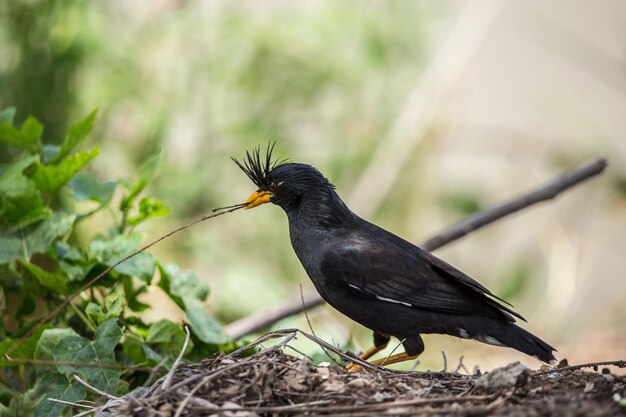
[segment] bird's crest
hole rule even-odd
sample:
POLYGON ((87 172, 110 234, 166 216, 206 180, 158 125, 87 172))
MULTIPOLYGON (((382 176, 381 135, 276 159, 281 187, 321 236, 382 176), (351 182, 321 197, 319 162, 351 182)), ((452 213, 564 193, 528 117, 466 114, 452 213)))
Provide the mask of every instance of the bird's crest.
POLYGON ((267 178, 269 174, 273 169, 288 161, 284 160, 272 160, 272 153, 276 142, 270 142, 267 146, 264 158, 262 160, 260 146, 256 147, 251 151, 246 151, 246 157, 242 163, 234 157, 230 157, 258 188, 262 188, 267 187, 267 178))

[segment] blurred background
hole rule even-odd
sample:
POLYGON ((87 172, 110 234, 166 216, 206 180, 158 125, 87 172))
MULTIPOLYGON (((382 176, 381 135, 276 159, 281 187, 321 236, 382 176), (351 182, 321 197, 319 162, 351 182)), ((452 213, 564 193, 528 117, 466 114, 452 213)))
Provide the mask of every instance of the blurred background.
MULTIPOLYGON (((626 347, 626 6, 622 0, 584 1, 352 1, 236 1, 172 0, 87 2, 75 0, 3 0, 0 4, 0 107, 17 106, 17 123, 32 113, 44 123, 46 141, 59 142, 67 126, 100 108, 93 140, 101 145, 101 155, 89 165, 101 179, 132 177, 147 157, 162 149, 162 173, 149 192, 171 206, 171 216, 141 226, 148 241, 217 207, 242 202, 255 188, 229 157, 242 157, 247 149, 276 140, 276 156, 315 165, 337 186, 338 192, 358 214, 413 242, 420 243, 456 220, 538 185, 567 169, 599 156, 609 157, 609 171, 556 200, 518 213, 435 252, 512 303, 529 321, 523 326, 552 344, 572 363, 625 358, 626 347)), ((193 270, 211 286, 210 309, 224 324, 289 301, 314 290, 290 247, 286 218, 279 208, 269 205, 209 221, 164 241, 153 249, 161 259, 193 270)), ((444 336, 426 336, 426 349, 419 369, 442 369, 442 349, 452 368, 463 355, 465 367, 486 370, 517 359, 537 368, 539 362, 514 351, 444 336)), ((371 333, 326 306, 308 312, 312 327, 323 339, 358 350, 370 346, 371 333)), ((157 307, 147 312, 147 319, 182 318, 177 306, 165 303, 156 289, 148 297, 157 307)), ((79 230, 85 240, 113 221, 105 211, 79 230)), ((302 315, 278 322, 275 327, 310 328, 302 315)), ((318 348, 300 341, 304 351, 316 353, 318 348)))

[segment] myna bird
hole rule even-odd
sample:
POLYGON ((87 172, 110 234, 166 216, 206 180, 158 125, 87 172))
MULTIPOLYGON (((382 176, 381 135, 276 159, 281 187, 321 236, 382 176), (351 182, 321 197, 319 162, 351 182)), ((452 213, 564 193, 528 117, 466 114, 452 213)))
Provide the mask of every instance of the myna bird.
POLYGON ((335 187, 315 168, 306 164, 272 160, 273 144, 262 159, 259 148, 247 153, 244 163, 232 158, 258 188, 247 200, 247 209, 271 202, 282 208, 288 217, 291 242, 295 252, 320 295, 330 305, 345 315, 373 331, 374 347, 359 356, 365 361, 386 346, 392 336, 400 340, 406 352, 372 362, 376 365, 397 363, 415 358, 425 350, 421 334, 445 334, 498 346, 510 347, 546 362, 555 361, 552 353, 555 349, 537 337, 515 324, 515 317, 526 320, 506 305, 510 305, 490 292, 487 288, 449 264, 415 245, 359 217, 350 210, 335 191, 335 187))

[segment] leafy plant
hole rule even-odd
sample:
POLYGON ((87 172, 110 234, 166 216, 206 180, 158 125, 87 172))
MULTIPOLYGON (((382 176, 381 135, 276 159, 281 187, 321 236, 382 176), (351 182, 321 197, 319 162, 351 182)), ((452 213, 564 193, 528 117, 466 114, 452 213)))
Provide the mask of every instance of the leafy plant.
POLYGON ((97 145, 79 151, 94 126, 96 111, 70 128, 59 146, 42 142, 43 125, 31 116, 19 127, 13 126, 14 108, 0 110, 0 142, 13 148, 9 162, 0 168, 0 345, 0 416, 31 415, 41 417, 65 415, 70 411, 65 404, 50 402, 45 398, 54 398, 70 402, 85 400, 91 395, 73 376, 78 376, 96 388, 114 394, 120 394, 145 381, 151 369, 161 364, 167 370, 182 349, 185 333, 181 325, 164 319, 152 324, 146 324, 138 314, 150 307, 140 299, 150 286, 160 287, 185 313, 192 326, 192 336, 186 352, 188 356, 203 356, 231 346, 219 323, 207 315, 204 308, 210 290, 193 272, 180 269, 176 264, 164 265, 150 253, 141 253, 119 265, 80 294, 76 294, 90 280, 136 250, 143 237, 135 228, 151 218, 167 215, 169 210, 160 200, 141 195, 158 173, 161 158, 158 153, 143 163, 138 180, 100 180, 85 170, 86 165, 100 153, 97 145), (76 224, 106 208, 114 214, 109 228, 90 238, 89 245, 81 246, 75 241, 76 224), (63 304, 68 296, 71 302, 49 320, 41 320, 63 304), (94 206, 86 211, 78 211, 85 200, 94 206))

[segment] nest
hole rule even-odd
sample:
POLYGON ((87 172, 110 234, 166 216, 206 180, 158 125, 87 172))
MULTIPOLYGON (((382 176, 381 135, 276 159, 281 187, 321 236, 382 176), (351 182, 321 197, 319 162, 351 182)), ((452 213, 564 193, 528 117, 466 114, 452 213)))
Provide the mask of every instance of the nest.
MULTIPOLYGON (((112 398, 105 404, 91 411, 98 417, 137 416, 172 417, 227 416, 235 417, 321 415, 346 416, 403 416, 408 415, 441 416, 447 415, 534 416, 556 415, 563 416, 610 416, 625 415, 626 408, 619 403, 626 391, 624 378, 611 374, 606 367, 600 372, 585 372, 581 368, 598 364, 567 366, 541 371, 531 371, 518 363, 481 375, 468 375, 455 372, 404 372, 377 367, 359 360, 312 335, 295 330, 284 330, 267 334, 255 342, 230 354, 221 354, 194 364, 176 363, 167 375, 148 387, 141 387, 120 398, 112 398), (303 335, 344 360, 361 364, 367 371, 349 374, 342 366, 331 366, 327 363, 316 365, 305 354, 289 355, 284 350, 296 351, 288 344, 297 335, 303 335), (283 340, 270 347, 261 347, 263 343, 279 338, 283 340)), ((615 361, 607 364, 625 367, 626 361, 615 361)))

